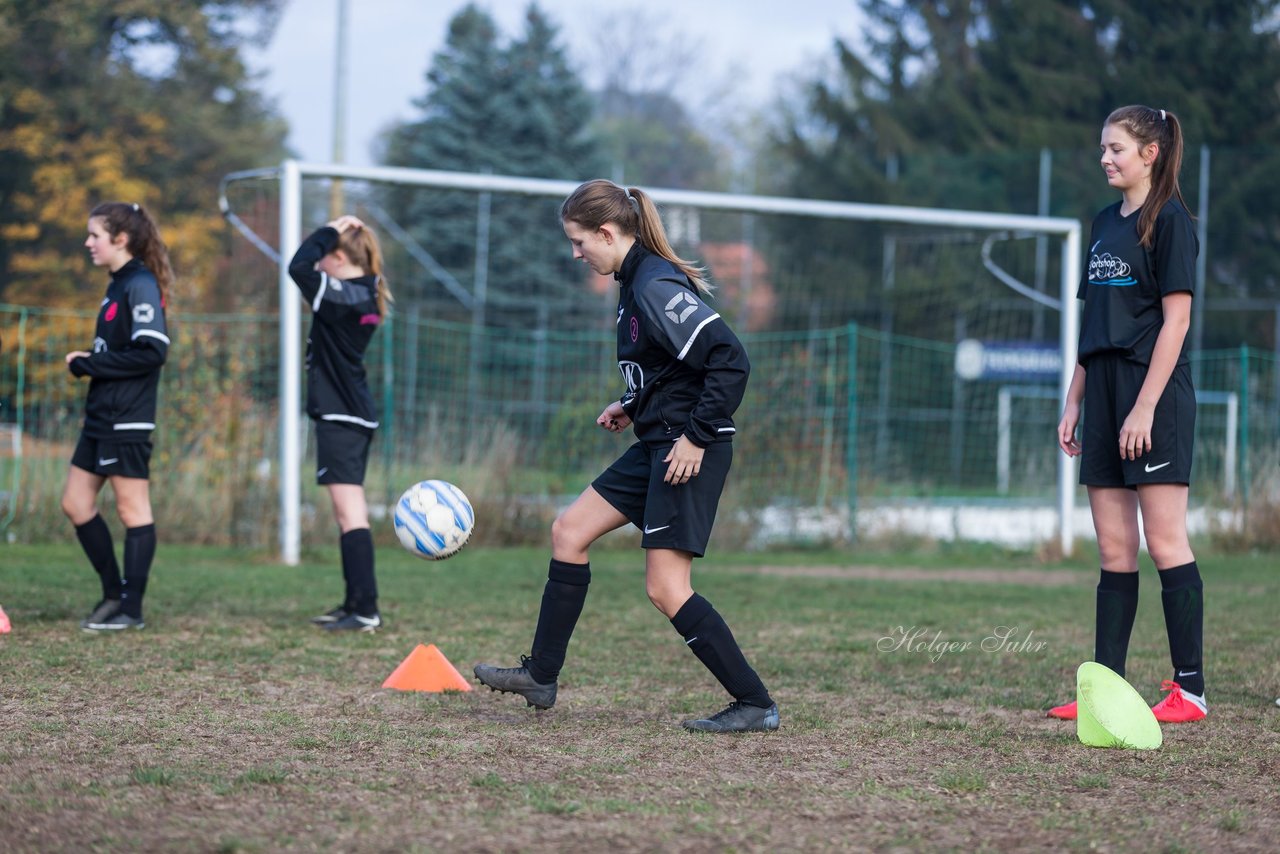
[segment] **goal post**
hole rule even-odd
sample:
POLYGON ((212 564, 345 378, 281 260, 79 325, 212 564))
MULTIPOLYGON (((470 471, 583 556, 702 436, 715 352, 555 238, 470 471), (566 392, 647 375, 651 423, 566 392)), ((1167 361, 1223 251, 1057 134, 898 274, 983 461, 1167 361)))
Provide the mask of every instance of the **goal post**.
MULTIPOLYGON (((280 317, 279 418, 280 550, 284 564, 297 564, 300 556, 301 380, 300 330, 301 304, 286 266, 301 240, 302 189, 304 179, 351 180, 379 184, 557 198, 564 198, 579 185, 574 181, 391 167, 365 167, 286 160, 278 166, 228 174, 223 180, 219 200, 224 216, 249 237, 251 233, 231 210, 225 195, 229 184, 252 178, 274 178, 280 182, 278 247, 257 246, 279 262, 280 317)), ((1076 291, 1080 274, 1081 224, 1069 218, 942 209, 659 188, 646 189, 655 202, 666 205, 748 214, 775 214, 836 220, 1042 234, 1062 239, 1059 300, 1061 365, 1058 399, 1064 399, 1074 372, 1079 319, 1076 291)), ((1064 555, 1072 552, 1075 481, 1074 460, 1059 453, 1057 469, 1057 504, 1060 545, 1064 555)))

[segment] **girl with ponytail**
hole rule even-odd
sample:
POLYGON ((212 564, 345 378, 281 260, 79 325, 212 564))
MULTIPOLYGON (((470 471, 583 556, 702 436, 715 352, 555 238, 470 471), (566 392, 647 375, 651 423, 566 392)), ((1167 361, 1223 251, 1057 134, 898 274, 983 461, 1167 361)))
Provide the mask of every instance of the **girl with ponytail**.
POLYGON ((142 603, 156 546, 156 534, 149 494, 149 470, 159 377, 170 345, 165 314, 173 276, 166 247, 153 218, 141 204, 113 202, 98 205, 89 214, 86 244, 92 263, 108 269, 111 278, 99 309, 92 349, 69 352, 64 359, 73 376, 90 378, 82 433, 73 454, 60 506, 76 528, 77 537, 101 581, 102 598, 80 625, 88 632, 108 632, 143 628, 142 603), (116 559, 111 533, 96 507, 97 496, 108 481, 112 486, 120 519, 126 528, 123 578, 116 559))
POLYGON ((518 667, 475 666, 476 677, 492 689, 522 695, 530 705, 543 709, 555 704, 560 671, 590 583, 589 547, 600 537, 631 522, 642 532, 648 598, 668 618, 685 643, 733 698, 728 707, 706 717, 682 722, 685 729, 715 732, 771 731, 779 728, 779 710, 759 676, 751 667, 722 616, 691 587, 692 561, 704 554, 732 458, 733 415, 742 399, 750 369, 744 347, 725 322, 704 300, 710 290, 699 268, 674 253, 652 199, 637 187, 624 188, 605 180, 592 180, 578 187, 561 205, 562 224, 574 255, 599 275, 613 275, 620 285, 617 318, 617 361, 625 386, 620 398, 607 404, 595 423, 616 434, 631 426, 637 440, 566 509, 551 527, 552 555, 531 650, 518 667))
POLYGON ((313 312, 307 352, 307 410, 315 425, 317 482, 328 489, 340 533, 340 549, 345 591, 342 603, 310 621, 327 630, 373 633, 383 625, 377 606, 374 548, 363 484, 371 442, 379 423, 373 397, 368 386, 363 357, 375 332, 386 317, 392 295, 383 272, 382 252, 376 235, 357 216, 343 215, 312 233, 298 248, 288 270, 313 312))
MULTIPOLYGON (((1173 111, 1129 105, 1110 113, 1101 134, 1101 164, 1109 183, 1123 198, 1095 216, 1078 297, 1084 301, 1077 362, 1058 430, 1059 447, 1070 456, 1082 455, 1080 482, 1087 487, 1099 547, 1101 574, 1096 593, 1095 660, 1123 676, 1138 599, 1139 513, 1148 551, 1157 570, 1174 675, 1161 686, 1167 695, 1152 711, 1161 722, 1188 722, 1207 715, 1203 666, 1203 587, 1196 560, 1189 544, 1186 523, 1196 403, 1186 348, 1199 247, 1195 229, 1178 183, 1184 144, 1180 122, 1173 111), (1079 440, 1082 406, 1087 412, 1079 440)), ((1049 716, 1074 720, 1077 710, 1074 702, 1050 710, 1049 716)))

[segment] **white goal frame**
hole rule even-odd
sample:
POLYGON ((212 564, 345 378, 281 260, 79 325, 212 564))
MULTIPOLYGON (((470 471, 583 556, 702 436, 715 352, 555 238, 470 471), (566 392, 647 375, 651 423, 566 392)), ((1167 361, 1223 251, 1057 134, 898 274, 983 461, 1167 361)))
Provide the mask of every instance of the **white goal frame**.
MULTIPOLYGON (((226 188, 232 181, 275 177, 280 181, 279 246, 273 249, 254 237, 249 239, 279 262, 280 326, 279 425, 280 447, 280 557, 285 564, 296 565, 300 558, 301 378, 300 333, 301 301, 287 271, 288 260, 301 242, 301 195, 303 178, 321 178, 563 198, 579 185, 573 181, 390 167, 361 167, 286 159, 278 166, 227 174, 222 181, 219 200, 224 216, 241 227, 226 201, 226 188)), ((1062 364, 1059 398, 1065 400, 1076 362, 1079 313, 1076 291, 1080 275, 1081 223, 1071 218, 996 213, 670 189, 645 189, 657 203, 744 213, 779 214, 846 220, 1028 232, 1063 238, 1059 305, 1062 364)), ((1064 555, 1073 551, 1072 520, 1075 501, 1075 467, 1073 458, 1059 456, 1057 491, 1060 546, 1064 555)), ((849 521, 856 531, 856 518, 849 521)))

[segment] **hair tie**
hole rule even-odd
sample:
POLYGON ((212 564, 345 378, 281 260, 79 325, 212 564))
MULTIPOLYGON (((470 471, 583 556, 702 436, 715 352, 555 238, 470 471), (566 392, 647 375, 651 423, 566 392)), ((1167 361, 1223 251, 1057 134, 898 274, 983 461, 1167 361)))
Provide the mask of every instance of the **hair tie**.
POLYGON ((1160 109, 1160 114, 1162 122, 1167 120, 1166 114, 1166 112, 1164 109, 1160 109))
POLYGON ((627 200, 635 213, 640 214, 640 207, 637 199, 634 197, 629 189, 625 189, 624 192, 627 200))
POLYGON ((140 209, 138 203, 132 203, 131 207, 134 212, 136 212, 140 209))

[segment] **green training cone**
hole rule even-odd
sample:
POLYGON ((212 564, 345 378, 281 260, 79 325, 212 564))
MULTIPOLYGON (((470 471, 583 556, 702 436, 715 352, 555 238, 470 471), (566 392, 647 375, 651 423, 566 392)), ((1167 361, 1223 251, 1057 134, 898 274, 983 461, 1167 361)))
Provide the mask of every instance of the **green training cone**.
POLYGON ((1125 679, 1104 665, 1094 662, 1084 662, 1077 669, 1077 736, 1083 744, 1096 747, 1115 747, 1147 750, 1158 749, 1162 743, 1162 733, 1158 722, 1144 699, 1125 679))

